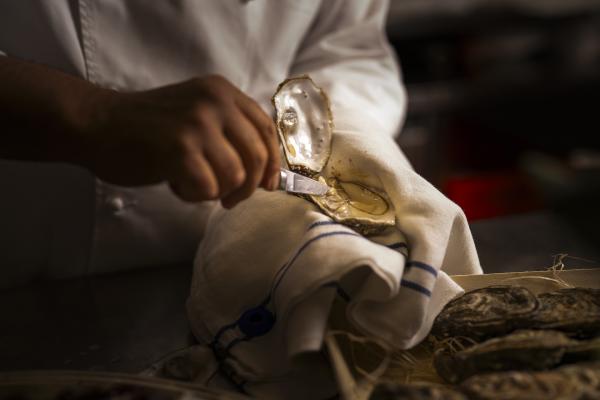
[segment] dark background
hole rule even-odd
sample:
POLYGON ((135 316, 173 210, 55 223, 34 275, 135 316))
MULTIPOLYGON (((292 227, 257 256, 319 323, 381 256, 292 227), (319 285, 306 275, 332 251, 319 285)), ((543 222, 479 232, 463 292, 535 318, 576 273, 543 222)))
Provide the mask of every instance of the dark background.
POLYGON ((600 1, 511 0, 446 0, 392 0, 388 23, 388 35, 401 63, 409 99, 407 121, 398 141, 416 170, 462 207, 470 220, 541 210, 559 211, 573 221, 581 217, 594 220, 587 229, 594 236, 597 222, 600 174, 600 1))

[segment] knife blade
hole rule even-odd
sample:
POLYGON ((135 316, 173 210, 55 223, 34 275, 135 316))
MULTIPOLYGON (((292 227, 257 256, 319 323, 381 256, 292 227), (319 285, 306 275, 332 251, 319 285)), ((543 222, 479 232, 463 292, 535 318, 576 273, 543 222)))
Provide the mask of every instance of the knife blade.
POLYGON ((280 171, 280 179, 279 190, 283 190, 287 192, 294 193, 307 194, 321 196, 325 194, 329 190, 328 186, 322 183, 294 172, 281 168, 280 171))

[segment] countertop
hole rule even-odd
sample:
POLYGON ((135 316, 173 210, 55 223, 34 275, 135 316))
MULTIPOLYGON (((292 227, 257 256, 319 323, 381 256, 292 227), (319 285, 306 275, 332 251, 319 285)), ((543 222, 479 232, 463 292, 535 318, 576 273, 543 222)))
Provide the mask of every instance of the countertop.
MULTIPOLYGON (((191 265, 175 265, 82 279, 34 283, 27 286, 0 292, 0 370, 53 369, 97 370, 136 373, 170 352, 188 346, 193 342, 185 316, 185 302, 189 288, 191 265)), ((548 268, 552 263, 554 254, 565 253, 585 259, 596 260, 596 264, 574 259, 565 259, 566 267, 590 267, 600 265, 600 248, 586 241, 578 231, 563 220, 549 213, 536 213, 474 222, 471 226, 485 272, 517 271, 548 268)))

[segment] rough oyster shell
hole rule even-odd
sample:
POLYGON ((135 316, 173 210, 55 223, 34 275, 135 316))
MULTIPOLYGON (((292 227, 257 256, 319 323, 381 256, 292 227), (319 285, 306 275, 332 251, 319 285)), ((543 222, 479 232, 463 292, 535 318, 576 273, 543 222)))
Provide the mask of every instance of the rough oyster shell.
POLYGON ((532 317, 539 307, 539 301, 532 292, 522 286, 490 286, 468 292, 448 303, 435 320, 431 331, 432 335, 438 339, 442 339, 450 337, 467 337, 477 341, 496 336, 503 335, 523 326, 525 320, 532 317))
POLYGON ((578 341, 576 345, 571 346, 567 349, 562 361, 565 363, 570 363, 596 361, 600 361, 600 338, 594 338, 596 339, 578 341))
POLYGON ((308 75, 288 79, 280 84, 272 99, 276 112, 276 124, 280 139, 283 145, 284 153, 290 169, 308 176, 313 176, 321 171, 327 163, 331 153, 331 143, 333 132, 333 121, 329 101, 322 89, 316 85, 308 75))
POLYGON ((591 362, 589 363, 581 363, 562 367, 557 370, 571 382, 575 384, 579 392, 583 394, 580 398, 585 399, 600 399, 600 362, 591 362))
POLYGON ((424 383, 398 384, 399 383, 383 383, 376 386, 368 400, 467 400, 467 397, 457 390, 446 386, 434 384, 424 383))
POLYGON ((461 389, 468 395, 469 399, 486 400, 576 400, 596 399, 600 398, 600 364, 596 363, 582 364, 563 367, 552 371, 534 372, 526 372, 516 371, 475 375, 465 381, 461 385, 461 389))
POLYGON ((600 335, 600 289, 580 288, 574 288, 570 289, 563 289, 538 295, 538 299, 540 303, 540 307, 527 324, 533 328, 540 329, 553 329, 562 331, 576 337, 585 338, 600 335))
POLYGON ((390 202, 384 195, 355 182, 344 182, 333 176, 323 176, 322 172, 330 157, 333 132, 333 119, 329 101, 325 93, 307 75, 288 79, 281 83, 272 99, 276 112, 276 125, 289 168, 294 171, 303 175, 318 179, 331 188, 325 196, 308 196, 323 212, 337 222, 347 225, 365 235, 376 233, 395 224, 395 214, 390 202))
POLYGON ((575 347, 580 345, 578 341, 570 339, 562 332, 552 331, 525 330, 515 332, 506 336, 491 339, 458 352, 453 352, 450 347, 443 346, 436 351, 434 357, 434 365, 439 375, 450 383, 457 383, 477 373, 512 370, 544 370, 560 364, 568 347, 575 347))

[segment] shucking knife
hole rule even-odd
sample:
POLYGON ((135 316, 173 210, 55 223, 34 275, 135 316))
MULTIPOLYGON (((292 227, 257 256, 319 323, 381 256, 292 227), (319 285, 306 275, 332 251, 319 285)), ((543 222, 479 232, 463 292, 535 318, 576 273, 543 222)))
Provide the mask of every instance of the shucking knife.
POLYGON ((294 172, 281 168, 280 171, 280 177, 279 190, 284 190, 287 192, 294 193, 307 194, 321 196, 325 194, 329 190, 328 186, 322 183, 294 172))

